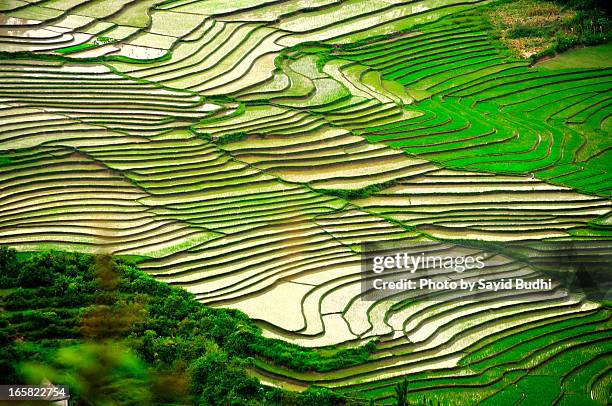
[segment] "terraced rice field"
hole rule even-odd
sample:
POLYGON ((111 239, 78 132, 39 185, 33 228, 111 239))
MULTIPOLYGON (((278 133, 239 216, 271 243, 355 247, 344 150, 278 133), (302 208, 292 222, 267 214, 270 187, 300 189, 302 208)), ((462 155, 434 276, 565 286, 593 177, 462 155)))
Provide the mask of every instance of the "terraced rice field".
MULTIPOLYGON (((612 314, 609 306, 578 293, 563 299, 562 288, 517 298, 500 293, 480 295, 468 301, 446 293, 433 302, 406 292, 375 302, 361 300, 360 247, 364 241, 420 242, 448 251, 447 241, 470 239, 497 242, 550 239, 597 241, 610 239, 612 72, 610 64, 564 61, 533 66, 514 56, 495 39, 477 10, 490 4, 489 0, 353 1, 215 1, 183 0, 103 1, 82 0, 16 1, 0 2, 0 242, 27 251, 50 248, 138 256, 142 268, 160 280, 185 287, 206 305, 240 309, 258 322, 266 335, 309 347, 354 346, 376 339, 376 350, 365 364, 324 373, 290 371, 258 358, 251 372, 266 383, 300 390, 314 384, 390 404, 395 383, 409 376, 412 402, 452 404, 608 404, 612 387, 612 314)), ((535 277, 539 272, 515 258, 491 255, 487 277, 535 277)))

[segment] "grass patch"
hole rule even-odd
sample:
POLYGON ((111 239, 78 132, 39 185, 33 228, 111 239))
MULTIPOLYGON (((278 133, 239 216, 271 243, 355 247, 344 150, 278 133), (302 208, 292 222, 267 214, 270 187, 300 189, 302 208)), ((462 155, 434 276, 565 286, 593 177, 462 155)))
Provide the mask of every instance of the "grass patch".
POLYGON ((553 58, 544 60, 538 63, 540 67, 553 70, 558 69, 593 68, 601 68, 612 67, 612 42, 601 45, 592 46, 573 49, 556 56, 553 58))
POLYGON ((55 52, 57 52, 63 54, 67 54, 76 52, 96 47, 98 45, 91 43, 82 43, 84 44, 80 44, 55 50, 55 52))

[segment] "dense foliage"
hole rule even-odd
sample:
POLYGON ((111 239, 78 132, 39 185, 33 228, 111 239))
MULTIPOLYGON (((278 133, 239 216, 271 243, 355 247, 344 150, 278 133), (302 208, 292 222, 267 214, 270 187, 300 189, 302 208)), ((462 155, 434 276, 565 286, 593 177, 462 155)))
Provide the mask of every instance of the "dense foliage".
POLYGON ((346 200, 365 199, 376 193, 393 186, 397 183, 396 179, 378 184, 374 184, 364 187, 357 189, 314 189, 318 192, 342 198, 346 200))
POLYGON ((556 52, 562 52, 579 45, 593 45, 607 42, 610 38, 610 31, 612 28, 612 21, 609 15, 605 13, 602 9, 592 7, 592 8, 585 7, 579 8, 575 16, 570 21, 563 24, 560 31, 556 33, 556 41, 553 50, 556 52))
POLYGON ((574 8, 580 10, 599 10, 605 12, 609 14, 612 10, 612 5, 609 1, 605 0, 553 0, 557 3, 574 8))
POLYGON ((211 309, 194 300, 190 293, 157 281, 129 263, 111 258, 53 251, 29 255, 17 254, 14 250, 0 247, 0 284, 3 310, 0 320, 0 382, 4 384, 46 378, 58 383, 68 383, 85 404, 97 404, 103 400, 112 402, 113 396, 138 402, 220 404, 346 404, 348 399, 323 388, 311 388, 300 395, 263 386, 246 372, 253 357, 257 356, 302 371, 324 371, 364 362, 374 348, 373 343, 356 349, 327 349, 325 357, 316 351, 262 337, 260 329, 243 313, 228 309, 211 309), (120 381, 133 381, 135 385, 118 391, 115 384, 120 381), (96 367, 105 364, 107 369, 96 367))

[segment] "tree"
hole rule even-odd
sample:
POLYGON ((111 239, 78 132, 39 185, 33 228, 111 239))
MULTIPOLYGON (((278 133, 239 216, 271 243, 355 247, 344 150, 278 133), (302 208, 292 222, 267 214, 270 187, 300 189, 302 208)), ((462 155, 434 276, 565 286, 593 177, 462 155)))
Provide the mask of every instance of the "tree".
POLYGON ((394 397, 396 400, 396 406, 409 406, 408 397, 408 382, 406 376, 402 381, 395 385, 395 393, 394 397))
POLYGON ((329 389, 320 387, 314 387, 312 386, 300 394, 299 399, 299 403, 308 406, 331 406, 346 405, 346 399, 340 394, 336 393, 329 389))
POLYGON ((190 365, 189 372, 191 379, 191 384, 194 392, 199 394, 201 405, 241 405, 248 404, 250 400, 260 399, 264 394, 259 392, 260 387, 257 380, 247 374, 241 362, 230 358, 219 348, 213 346, 203 355, 190 365))
POLYGON ((16 254, 16 250, 4 246, 0 246, 0 288, 5 288, 12 287, 16 285, 16 279, 18 272, 18 263, 16 254))
POLYGON ((108 406, 119 404, 128 405, 150 404, 153 397, 151 389, 152 383, 152 378, 145 364, 129 349, 117 343, 109 343, 100 344, 82 344, 60 349, 55 355, 50 365, 27 363, 22 367, 21 372, 31 384, 38 384, 47 378, 54 384, 68 385, 81 405, 108 406))

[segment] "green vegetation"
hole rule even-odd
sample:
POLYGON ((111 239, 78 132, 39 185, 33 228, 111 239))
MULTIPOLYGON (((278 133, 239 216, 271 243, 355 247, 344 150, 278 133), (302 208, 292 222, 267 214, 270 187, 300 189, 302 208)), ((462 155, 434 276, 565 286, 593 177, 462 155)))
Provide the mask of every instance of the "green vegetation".
POLYGON ((408 385, 408 381, 406 377, 404 377, 403 380, 396 384, 395 389, 395 398, 397 406, 409 406, 408 395, 409 389, 408 385))
POLYGON ((91 43, 85 43, 77 45, 76 45, 64 48, 58 49, 54 52, 57 52, 63 54, 67 54, 92 48, 96 47, 98 45, 91 43))
POLYGON ((486 16, 495 28, 494 32, 501 37, 502 41, 521 56, 536 60, 544 56, 551 56, 556 54, 581 45, 591 45, 604 43, 610 40, 610 33, 612 29, 612 20, 600 2, 589 0, 574 1, 570 0, 556 0, 547 1, 525 0, 511 1, 505 0, 484 8, 486 16))
MULTIPOLYGON (((405 37, 392 37, 362 44, 342 46, 331 52, 336 58, 350 60, 380 72, 384 79, 397 82, 407 88, 410 93, 422 92, 428 95, 410 108, 422 113, 412 118, 358 129, 370 142, 380 142, 452 168, 515 174, 535 173, 538 178, 565 185, 587 193, 609 196, 611 188, 607 174, 608 168, 602 159, 589 159, 589 155, 603 150, 607 136, 601 124, 609 116, 610 106, 606 101, 610 69, 594 66, 587 70, 578 69, 553 72, 534 68, 510 55, 501 43, 491 37, 496 31, 483 17, 484 13, 504 13, 511 8, 510 19, 522 20, 524 11, 518 2, 502 2, 471 12, 446 18, 421 28, 418 34, 405 37)), ((605 58, 605 49, 600 49, 599 58, 605 58)), ((561 7, 545 3, 547 7, 561 7)))
POLYGON ((347 200, 360 199, 364 199, 369 197, 374 194, 394 185, 397 183, 395 180, 391 180, 380 184, 375 184, 367 186, 362 188, 356 189, 313 189, 316 191, 322 193, 339 197, 347 200))
POLYGON ((605 43, 607 44, 572 49, 550 59, 546 59, 538 62, 537 66, 547 69, 561 69, 590 68, 597 67, 604 68, 612 66, 612 42, 605 43))
POLYGON ((234 132, 236 133, 232 133, 224 135, 213 141, 220 145, 228 144, 232 142, 242 141, 242 140, 246 139, 247 135, 245 132, 234 132))
POLYGON ((55 52, 62 54, 69 54, 81 51, 88 49, 94 48, 103 44, 107 44, 115 42, 112 38, 101 36, 96 38, 94 42, 87 42, 63 48, 56 49, 55 52))
POLYGON ((312 388, 301 395, 262 386, 247 373, 249 357, 256 356, 299 370, 324 371, 366 361, 374 344, 351 350, 328 351, 325 355, 277 340, 264 339, 259 329, 242 313, 230 310, 208 308, 198 303, 185 291, 154 280, 131 264, 109 258, 53 251, 17 257, 15 250, 0 247, 0 284, 2 288, 0 328, 0 380, 3 384, 23 382, 24 378, 36 383, 44 376, 58 384, 68 384, 75 394, 75 400, 81 399, 89 404, 98 404, 102 400, 167 403, 188 401, 203 404, 300 404, 311 405, 348 403, 347 399, 328 390, 312 388))
MULTIPOLYGON (((47 54, 28 51, 10 52, 0 51, 0 61, 5 60, 19 60, 30 61, 34 60, 45 61, 71 62, 82 63, 88 63, 117 62, 122 62, 138 64, 144 64, 154 62, 162 62, 171 59, 171 52, 166 53, 159 57, 152 60, 142 61, 144 60, 117 55, 104 55, 96 57, 76 58, 71 58, 70 55, 60 54, 47 54)), ((96 46, 93 44, 81 44, 84 45, 91 45, 96 46)), ((82 49, 92 48, 88 46, 82 49)), ((74 50, 69 51, 74 53, 74 50)))

